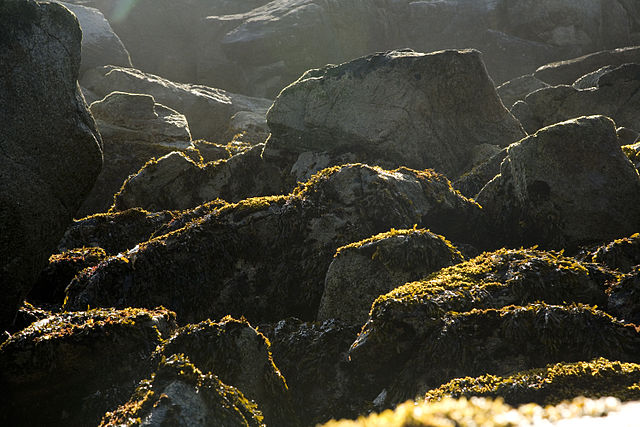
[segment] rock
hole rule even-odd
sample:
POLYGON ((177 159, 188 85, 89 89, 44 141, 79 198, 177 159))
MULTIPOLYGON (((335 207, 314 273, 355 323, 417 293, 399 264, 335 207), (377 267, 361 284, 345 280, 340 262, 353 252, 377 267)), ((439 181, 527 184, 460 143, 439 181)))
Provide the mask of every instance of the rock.
POLYGON ((602 115, 578 118, 547 127, 509 147, 507 156, 501 166, 501 172, 481 190, 476 199, 483 207, 486 212, 498 225, 506 239, 505 244, 518 246, 536 244, 552 248, 574 248, 578 245, 598 243, 631 234, 638 229, 640 214, 640 179, 636 171, 620 149, 613 122, 602 115))
POLYGON ((571 59, 552 63, 544 65, 538 68, 534 74, 536 78, 551 85, 570 85, 582 76, 583 76, 606 66, 611 66, 616 67, 628 63, 640 63, 640 46, 631 46, 617 49, 601 51, 571 59))
POLYGON ((79 22, 82 32, 81 63, 79 73, 81 75, 89 69, 100 66, 107 65, 111 65, 127 67, 132 67, 131 61, 129 53, 118 36, 114 32, 109 23, 101 11, 97 9, 67 2, 56 1, 75 14, 79 22))
POLYGON ((596 88, 600 85, 598 83, 601 76, 607 73, 616 68, 611 65, 607 65, 589 73, 582 76, 575 81, 572 85, 575 89, 583 89, 596 88))
POLYGON ((375 303, 370 318, 350 350, 351 361, 359 366, 364 378, 368 375, 375 377, 370 387, 377 390, 386 389, 385 408, 413 396, 423 393, 451 379, 488 374, 503 376, 553 363, 582 361, 600 357, 627 362, 638 362, 637 350, 640 343, 640 335, 633 325, 623 323, 602 312, 583 305, 558 306, 539 303, 484 310, 476 309, 466 312, 438 313, 428 309, 428 302, 423 305, 425 311, 418 322, 414 322, 419 316, 407 318, 405 314, 418 307, 408 301, 410 306, 384 311, 375 303))
POLYGON ((78 87, 77 80, 80 58, 81 31, 74 16, 60 4, 27 1, 4 1, 0 6, 0 105, 0 116, 4 118, 0 138, 0 290, 3 296, 0 306, 0 331, 10 326, 21 303, 36 279, 83 199, 90 190, 102 164, 101 140, 78 87))
POLYGON ((52 255, 49 259, 49 263, 40 274, 38 279, 28 296, 29 301, 36 302, 39 306, 46 305, 57 307, 62 306, 65 296, 65 290, 69 283, 79 272, 85 268, 95 266, 108 256, 103 249, 98 247, 82 247, 62 253, 52 255))
POLYGON ((633 267, 640 264, 640 233, 635 233, 631 236, 619 239, 601 246, 595 250, 592 256, 592 261, 603 264, 612 269, 616 269, 625 273, 631 271, 633 267))
POLYGON ((274 360, 285 376, 301 425, 316 425, 334 418, 347 417, 355 417, 365 411, 366 394, 365 385, 361 379, 351 373, 346 353, 361 327, 346 324, 335 319, 331 319, 323 322, 303 322, 298 319, 288 318, 272 324, 260 325, 259 330, 266 335, 270 342, 274 360))
POLYGON ((543 407, 534 404, 513 408, 499 399, 494 400, 482 398, 458 399, 446 398, 440 402, 409 401, 397 406, 393 411, 385 411, 379 414, 372 414, 354 421, 347 420, 331 421, 322 427, 353 427, 376 426, 401 427, 411 426, 420 427, 428 427, 436 425, 481 425, 489 427, 497 427, 507 425, 525 426, 538 424, 553 426, 575 427, 595 424, 606 427, 616 427, 640 416, 640 404, 636 402, 621 404, 616 398, 603 398, 596 400, 576 397, 573 401, 561 403, 555 406, 543 407))
POLYGON ((610 313, 619 319, 626 322, 636 324, 640 324, 640 267, 635 265, 628 274, 622 276, 618 282, 613 284, 608 290, 609 298, 607 309, 610 313))
POLYGON ((510 108, 517 100, 522 100, 530 93, 542 88, 549 87, 549 85, 536 78, 531 73, 506 82, 498 86, 496 90, 506 108, 510 108))
POLYGON ((640 168, 640 140, 636 140, 639 141, 631 145, 627 145, 621 147, 624 153, 634 165, 637 170, 640 168))
POLYGON ((480 207, 455 192, 446 178, 431 171, 414 171, 406 168, 390 171, 355 164, 325 170, 287 196, 252 198, 214 210, 177 231, 149 241, 104 262, 94 271, 79 275, 69 289, 66 310, 92 306, 144 306, 161 304, 176 311, 182 321, 191 322, 231 315, 238 318, 243 315, 253 323, 272 321, 292 316, 308 320, 315 318, 323 289, 326 272, 337 247, 395 227, 410 227, 415 224, 426 227, 453 240, 477 244, 488 230, 483 226, 480 207))
POLYGON ((507 148, 505 148, 487 159, 483 162, 477 165, 454 181, 452 184, 454 188, 460 191, 465 197, 475 198, 482 188, 500 172, 500 165, 507 155, 507 148))
POLYGON ((136 174, 130 177, 115 196, 112 211, 118 211, 139 207, 152 211, 190 209, 208 201, 220 198, 233 203, 256 195, 271 195, 284 193, 282 174, 277 165, 265 162, 262 157, 263 144, 258 144, 250 149, 221 161, 200 165, 178 152, 174 152, 159 159, 150 161, 136 174))
POLYGON ((448 397, 458 398, 475 396, 489 398, 503 398, 505 403, 515 406, 532 403, 544 406, 558 404, 581 396, 593 398, 612 396, 622 400, 640 400, 640 393, 634 385, 640 380, 640 365, 633 363, 625 363, 599 358, 589 362, 560 363, 542 368, 529 370, 504 377, 492 375, 486 375, 475 378, 458 378, 426 393, 425 400, 433 402, 448 397))
POLYGON ((632 145, 637 142, 640 142, 640 132, 634 130, 629 128, 624 127, 620 127, 616 129, 616 133, 620 144, 622 146, 632 145))
POLYGON ((44 319, 53 315, 52 312, 39 308, 35 307, 31 304, 25 301, 19 309, 11 329, 0 336, 0 344, 10 338, 12 334, 21 331, 33 323, 44 319))
POLYGON ((15 334, 0 346, 0 387, 11 395, 11 399, 3 399, 0 405, 0 420, 3 425, 95 425, 105 411, 115 407, 130 395, 138 381, 151 373, 149 358, 152 352, 176 327, 174 314, 164 309, 149 310, 129 309, 122 311, 107 309, 82 312, 57 314, 34 323, 20 332, 15 334))
MULTIPOLYGON (((82 85, 88 89, 103 97, 114 91, 152 95, 156 102, 173 109, 185 115, 193 138, 222 142, 223 137, 229 133, 230 121, 235 114, 242 111, 255 113, 264 118, 267 110, 273 102, 267 99, 248 97, 205 86, 172 82, 164 78, 151 74, 145 73, 136 69, 112 66, 103 66, 87 71, 82 78, 82 85)), ((248 131, 255 131, 256 127, 266 128, 265 122, 257 123, 253 120, 248 131)), ((264 142, 259 140, 254 143, 264 142)))
POLYGON ((292 407, 290 394, 284 378, 274 363, 271 354, 271 345, 264 336, 245 321, 240 321, 227 317, 216 323, 208 320, 195 325, 189 325, 180 329, 163 345, 156 352, 156 357, 169 357, 174 354, 184 354, 201 372, 214 374, 225 384, 232 386, 243 392, 247 399, 256 402, 264 415, 266 424, 276 426, 299 425, 292 407))
POLYGON ((317 319, 321 321, 332 318, 337 318, 352 324, 362 324, 366 322, 371 305, 378 296, 406 283, 420 279, 444 267, 462 262, 463 258, 459 251, 445 239, 426 230, 393 230, 338 248, 327 272, 324 291, 320 304, 317 319))
POLYGON ((154 101, 153 97, 149 95, 112 92, 103 99, 92 104, 90 108, 104 142, 104 166, 91 192, 78 212, 79 216, 84 216, 99 212, 107 211, 113 202, 113 198, 129 175, 134 174, 151 158, 158 158, 177 150, 185 152, 195 149, 191 142, 191 137, 186 119, 183 115, 154 101))
POLYGON ((358 161, 388 167, 406 166, 420 169, 433 168, 454 178, 470 165, 469 151, 481 143, 505 146, 525 136, 518 122, 506 111, 496 93, 477 50, 449 51, 426 54, 405 50, 367 56, 341 65, 309 71, 281 92, 268 113, 267 119, 271 134, 265 148, 300 153, 307 151, 338 153, 353 152, 358 161))
POLYGON ((233 147, 226 145, 219 144, 213 143, 203 140, 198 140, 193 142, 194 147, 199 151, 203 159, 203 163, 207 163, 218 160, 225 160, 230 159, 233 147))
POLYGON ((237 389, 224 383, 213 374, 203 374, 183 355, 174 355, 167 359, 163 359, 153 376, 148 380, 142 381, 129 400, 113 411, 106 413, 100 422, 100 426, 124 426, 139 425, 143 419, 146 425, 158 426, 163 425, 202 427, 212 425, 227 427, 263 427, 263 416, 255 404, 251 402, 237 389))

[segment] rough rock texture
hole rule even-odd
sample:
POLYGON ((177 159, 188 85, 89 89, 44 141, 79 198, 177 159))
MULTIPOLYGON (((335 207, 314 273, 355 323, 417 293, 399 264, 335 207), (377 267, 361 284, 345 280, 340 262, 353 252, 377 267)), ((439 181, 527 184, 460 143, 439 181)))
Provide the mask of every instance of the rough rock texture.
POLYGON ((371 305, 378 296, 406 283, 420 279, 442 268, 461 262, 463 258, 459 251, 444 238, 425 230, 394 230, 364 240, 339 248, 327 271, 324 290, 319 309, 317 319, 321 320, 337 318, 353 324, 363 324, 367 319, 371 305))
POLYGON ((607 65, 589 73, 582 76, 575 81, 571 86, 577 89, 581 89, 598 88, 598 82, 601 76, 609 72, 617 67, 611 65, 607 65))
POLYGON ((611 286, 608 290, 609 299, 606 310, 619 319, 629 323, 640 324, 640 267, 636 265, 629 273, 621 277, 619 281, 611 286))
POLYGON ((90 108, 104 142, 104 163, 103 168, 91 192, 79 210, 78 216, 84 216, 98 212, 106 212, 113 203, 113 198, 129 175, 134 174, 151 158, 159 158, 174 151, 195 152, 186 118, 176 111, 155 102, 154 98, 149 95, 113 92, 102 99, 91 104, 90 108))
POLYGON ((245 316, 253 322, 278 320, 290 316, 313 319, 317 312, 327 269, 337 248, 343 245, 389 229, 393 226, 408 228, 415 224, 426 227, 455 241, 475 242, 485 235, 479 206, 454 192, 446 178, 431 171, 415 171, 405 168, 389 171, 358 164, 327 169, 289 195, 248 199, 213 211, 179 230, 154 239, 104 262, 94 271, 79 275, 69 288, 66 310, 94 306, 149 306, 164 305, 176 311, 182 321, 191 322, 230 314, 235 317, 245 316))
POLYGON ((472 169, 453 181, 452 185, 464 195, 471 198, 475 198, 482 188, 499 173, 502 162, 506 157, 508 148, 505 148, 490 157, 483 162, 473 167, 472 169))
POLYGON ((139 207, 152 211, 163 210, 190 209, 208 201, 219 198, 232 202, 236 202, 249 197, 287 193, 290 189, 285 189, 281 170, 276 165, 263 160, 262 155, 264 144, 258 144, 248 150, 235 155, 228 159, 206 164, 197 164, 185 156, 175 152, 156 160, 150 161, 136 174, 130 177, 123 185, 120 192, 114 196, 113 211, 139 207))
POLYGON ((183 327, 156 351, 157 356, 169 357, 173 354, 184 354, 201 372, 215 374, 221 381, 240 390, 247 398, 257 403, 263 414, 266 425, 281 426, 299 426, 291 402, 291 398, 284 378, 274 363, 271 354, 269 341, 246 321, 240 321, 227 317, 216 323, 209 320, 197 324, 183 327))
POLYGON ((174 355, 167 359, 163 359, 151 379, 142 381, 129 400, 112 412, 105 413, 99 426, 158 426, 202 427, 214 425, 222 427, 263 427, 263 416, 255 404, 250 401, 237 389, 224 383, 213 374, 203 374, 183 355, 174 355))
POLYGON ((305 322, 289 317, 274 324, 260 325, 259 330, 268 337, 275 362, 287 379, 288 385, 301 426, 313 426, 318 423, 325 422, 332 418, 347 417, 355 417, 364 411, 366 404, 362 396, 366 394, 366 383, 350 371, 346 353, 361 327, 346 324, 335 319, 331 319, 323 322, 305 322))
POLYGON ((2 299, 0 306, 0 330, 9 326, 24 297, 37 277, 84 197, 90 190, 102 164, 101 141, 93 119, 88 112, 77 83, 80 54, 81 33, 76 18, 60 4, 10 0, 0 3, 0 112, 3 122, 0 132, 0 288, 2 299))
POLYGON ((83 269, 89 267, 96 265, 107 257, 106 253, 102 248, 96 247, 81 247, 62 253, 52 255, 49 259, 49 263, 40 274, 36 283, 28 295, 27 299, 32 302, 36 303, 40 306, 49 306, 58 307, 62 305, 65 297, 65 289, 73 278, 83 269))
POLYGON ((592 116, 579 118, 547 127, 509 147, 507 156, 501 167, 501 173, 488 183, 477 196, 477 200, 502 231, 506 244, 519 246, 524 245, 539 244, 545 247, 570 248, 580 244, 597 243, 628 235, 638 230, 640 218, 640 179, 637 172, 620 149, 612 120, 602 116, 592 116))
POLYGON ((149 357, 158 344, 176 328, 175 315, 164 309, 149 310, 129 309, 121 311, 107 309, 54 315, 34 323, 14 335, 0 346, 0 388, 12 398, 0 401, 0 422, 4 425, 95 425, 105 411, 116 406, 130 395, 139 380, 150 374, 152 368, 149 363, 149 357))
POLYGON ((640 109, 640 64, 626 64, 604 73, 597 80, 597 88, 582 90, 569 86, 557 86, 541 89, 526 96, 524 100, 525 106, 513 107, 512 112, 521 122, 523 126, 529 133, 533 133, 542 127, 580 116, 601 114, 612 118, 618 127, 623 126, 638 131, 640 127, 639 113, 640 109), (525 107, 524 113, 520 112, 525 107))
POLYGON ((113 31, 109 23, 101 11, 97 9, 67 2, 57 2, 63 5, 76 15, 82 31, 82 37, 80 75, 89 69, 99 66, 108 65, 112 65, 128 67, 132 67, 131 61, 129 53, 118 36, 113 31))
POLYGON ((617 67, 626 63, 640 63, 640 46, 634 46, 605 51, 601 51, 571 59, 547 64, 538 68, 534 74, 536 78, 551 85, 570 85, 582 76, 606 66, 613 66, 617 67))
POLYGON ((517 100, 522 100, 530 93, 542 88, 550 86, 532 75, 531 73, 506 82, 498 86, 496 90, 506 108, 510 108, 517 100))
POLYGON ((616 398, 604 398, 597 400, 579 398, 553 406, 543 407, 533 404, 514 408, 499 400, 493 400, 482 398, 462 399, 456 400, 448 398, 439 403, 408 401, 391 410, 353 420, 332 421, 321 427, 422 427, 445 426, 474 426, 481 425, 487 427, 522 426, 539 425, 565 427, 583 427, 589 425, 595 425, 605 427, 618 427, 638 418, 640 414, 640 403, 636 402, 621 404, 616 398))
MULTIPOLYGON (((229 142, 222 139, 229 133, 230 122, 233 116, 239 112, 244 111, 255 113, 263 117, 273 101, 262 98, 255 98, 231 93, 226 91, 205 86, 182 83, 175 83, 164 78, 151 74, 145 73, 136 69, 112 66, 103 66, 87 71, 82 78, 82 86, 103 97, 114 91, 152 95, 156 101, 185 115, 194 140, 201 138, 216 142, 229 142)), ((253 122, 248 130, 252 130, 259 125, 253 122)), ((260 126, 266 127, 264 120, 260 126)), ((237 133, 241 129, 232 130, 237 133)), ((254 143, 264 142, 259 140, 254 143)))
POLYGON ((419 169, 432 168, 453 178, 470 166, 470 151, 482 144, 507 145, 525 136, 519 124, 502 105, 477 50, 447 51, 425 54, 404 50, 368 56, 340 65, 309 71, 280 93, 266 116, 272 134, 264 149, 282 150, 300 154, 307 151, 338 153, 353 152, 359 161, 386 167, 406 166, 419 169))
POLYGON ((433 401, 448 397, 456 398, 477 396, 479 397, 502 398, 507 404, 516 406, 533 402, 542 405, 556 405, 566 400, 571 400, 580 396, 595 398, 612 396, 624 401, 640 399, 640 365, 633 363, 625 363, 599 358, 589 362, 561 363, 527 371, 504 377, 489 375, 473 378, 468 377, 456 379, 428 392, 425 397, 427 401, 433 401))
POLYGON ((392 405, 430 389, 454 378, 487 374, 507 375, 553 363, 582 361, 600 357, 622 361, 639 362, 640 335, 634 325, 625 324, 600 311, 583 305, 560 306, 537 303, 525 306, 512 306, 496 309, 441 313, 428 309, 428 303, 423 305, 425 312, 406 318, 406 309, 396 303, 396 309, 384 310, 382 306, 374 306, 371 317, 350 350, 351 361, 359 365, 365 373, 376 376, 371 389, 386 390, 385 406, 392 405))
POLYGON ((615 240, 602 246, 595 250, 592 257, 592 261, 603 264, 610 268, 624 272, 628 272, 635 266, 640 264, 640 233, 635 233, 631 236, 615 240))

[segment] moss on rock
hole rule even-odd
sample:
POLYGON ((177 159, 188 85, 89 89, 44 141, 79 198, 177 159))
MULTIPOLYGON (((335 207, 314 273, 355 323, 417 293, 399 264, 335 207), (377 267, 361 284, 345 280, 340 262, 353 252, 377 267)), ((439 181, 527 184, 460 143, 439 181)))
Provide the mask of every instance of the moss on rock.
POLYGON ((592 257, 593 262, 601 263, 610 268, 616 269, 625 272, 629 272, 632 268, 640 263, 640 233, 635 233, 628 237, 617 239, 596 249, 592 257))

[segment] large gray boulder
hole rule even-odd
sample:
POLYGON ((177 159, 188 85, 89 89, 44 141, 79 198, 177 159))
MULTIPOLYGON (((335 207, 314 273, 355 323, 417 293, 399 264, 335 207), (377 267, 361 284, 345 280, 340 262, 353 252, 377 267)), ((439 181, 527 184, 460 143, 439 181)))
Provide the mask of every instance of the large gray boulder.
POLYGON ((389 167, 406 166, 419 169, 432 168, 453 178, 471 166, 474 152, 485 144, 505 146, 526 136, 520 125, 503 106, 486 71, 479 52, 472 50, 453 50, 424 54, 405 49, 368 56, 337 66, 331 66, 309 71, 280 93, 267 115, 271 136, 264 149, 301 153, 308 152, 353 153, 358 161, 389 167))
POLYGON ((640 83, 640 64, 625 64, 613 69, 602 72, 595 80, 593 84, 598 86, 585 89, 578 89, 572 86, 562 85, 544 88, 531 93, 525 97, 524 101, 514 104, 512 112, 521 122, 527 132, 533 133, 542 127, 584 115, 604 115, 613 119, 618 127, 626 127, 634 130, 640 131, 640 83))
POLYGON ((128 52, 117 34, 114 33, 109 23, 101 11, 97 9, 67 2, 57 2, 63 5, 76 15, 82 31, 82 40, 80 74, 81 76, 87 70, 98 66, 107 65, 112 65, 128 67, 132 67, 131 59, 128 52))
POLYGON ((12 0, 0 3, 0 115, 3 119, 0 135, 0 290, 3 296, 0 306, 0 329, 11 323, 20 304, 75 214, 80 204, 91 188, 102 166, 101 140, 77 85, 78 70, 80 65, 81 33, 77 20, 69 11, 59 4, 12 0))
MULTIPOLYGON (((255 98, 231 93, 226 91, 205 86, 179 83, 173 82, 161 77, 143 72, 136 69, 113 66, 103 66, 88 71, 82 78, 82 86, 99 96, 103 97, 114 91, 152 95, 156 102, 171 108, 185 115, 188 121, 191 132, 194 139, 204 138, 214 142, 229 142, 222 140, 228 137, 232 119, 237 113, 243 111, 255 113, 263 118, 272 101, 264 98, 255 98)), ((249 130, 253 130, 257 126, 254 120, 249 130)), ((234 125, 232 132, 238 132, 237 126, 234 125)), ((266 122, 262 121, 262 126, 266 128, 266 122)))
POLYGON ((501 166, 500 173, 483 188, 476 198, 489 216, 495 220, 506 239, 505 243, 516 246, 538 244, 546 247, 569 248, 582 244, 606 241, 636 232, 640 224, 640 179, 637 172, 619 146, 614 125, 611 119, 601 116, 578 118, 541 129, 536 133, 509 147, 507 156, 501 166))

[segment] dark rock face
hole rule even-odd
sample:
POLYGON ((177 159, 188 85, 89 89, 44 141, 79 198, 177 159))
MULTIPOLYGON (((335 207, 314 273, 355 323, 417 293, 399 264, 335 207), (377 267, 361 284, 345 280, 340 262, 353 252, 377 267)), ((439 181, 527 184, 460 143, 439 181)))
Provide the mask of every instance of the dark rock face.
POLYGON ((497 95, 477 51, 446 51, 429 54, 423 54, 410 51, 391 51, 386 53, 361 58, 345 64, 309 71, 280 93, 266 116, 272 134, 265 148, 301 153, 307 151, 338 153, 353 152, 359 161, 386 167, 406 166, 420 169, 432 168, 453 178, 470 166, 470 152, 480 144, 491 144, 505 146, 525 136, 517 121, 505 110, 497 95))
POLYGON ((87 70, 98 66, 109 65, 113 65, 127 67, 132 67, 131 60, 128 52, 119 37, 113 31, 109 23, 101 11, 97 9, 67 2, 57 2, 63 5, 76 15, 82 31, 81 63, 79 72, 81 76, 87 70))
POLYGON ((3 2, 0 6, 0 116, 4 118, 0 138, 0 290, 3 296, 0 306, 0 329, 8 327, 24 297, 32 285, 83 199, 90 190, 102 164, 101 140, 77 85, 80 51, 81 32, 75 17, 61 5, 12 0, 3 2))
POLYGON ((505 237, 505 243, 511 245, 524 245, 537 244, 554 248, 574 248, 580 244, 598 243, 631 234, 639 228, 640 208, 640 179, 635 169, 620 149, 613 122, 608 118, 600 116, 579 118, 547 127, 509 147, 507 156, 501 166, 501 173, 486 185, 478 195, 477 199, 489 216, 493 218, 505 237))
POLYGON ((378 296, 406 283, 420 279, 444 267, 462 262, 463 258, 460 252, 445 239, 428 231, 427 230, 394 230, 339 248, 327 271, 324 290, 317 317, 320 321, 335 318, 354 324, 363 324, 367 319, 371 305, 378 296))
POLYGON ((603 264, 610 268, 618 270, 622 272, 629 272, 635 266, 640 264, 640 234, 636 233, 631 236, 619 239, 601 246, 593 253, 592 261, 603 264))
POLYGON ((291 316, 313 319, 317 312, 327 268, 337 247, 389 229, 393 226, 409 227, 415 224, 427 227, 456 241, 474 242, 486 234, 479 206, 455 193, 446 178, 431 171, 419 172, 403 168, 393 171, 387 171, 362 165, 347 165, 326 170, 288 196, 280 196, 248 199, 211 212, 180 230, 152 240, 102 263, 95 271, 78 276, 70 287, 66 310, 94 306, 135 306, 164 305, 178 312, 181 320, 189 322, 226 315, 245 316, 253 322, 271 321, 291 316))
POLYGON ((156 426, 192 426, 203 427, 213 425, 224 427, 263 427, 263 416, 255 404, 251 402, 237 389, 224 383, 213 374, 203 374, 183 355, 173 355, 167 359, 163 359, 151 379, 141 382, 129 400, 113 411, 105 414, 99 426, 141 425, 140 420, 145 420, 145 425, 156 426))
POLYGON ((524 100, 524 105, 515 104, 511 111, 521 122, 527 132, 532 133, 543 127, 580 116, 601 114, 612 118, 618 127, 623 126, 636 130, 640 129, 640 121, 637 116, 640 109, 640 96, 638 92, 640 85, 640 64, 626 64, 603 73, 597 78, 597 88, 582 90, 566 85, 544 88, 527 95, 524 100))
POLYGON ((640 365, 633 363, 625 363, 599 358, 589 362, 560 363, 517 373, 506 377, 487 375, 475 378, 463 378, 455 379, 427 393, 426 400, 433 401, 448 397, 456 398, 478 396, 504 399, 505 403, 516 406, 533 402, 542 405, 552 405, 581 396, 593 398, 613 396, 624 401, 640 399, 640 391, 634 386, 640 379, 640 365))
POLYGON ((129 309, 122 311, 109 309, 57 314, 34 323, 20 332, 15 334, 0 346, 0 388, 6 391, 11 398, 1 400, 0 422, 5 425, 24 425, 28 424, 53 425, 95 425, 106 410, 113 408, 130 395, 138 381, 150 374, 152 367, 149 363, 150 354, 176 327, 174 314, 164 309, 149 310, 129 309))
POLYGON ((179 329, 156 353, 156 357, 169 357, 174 354, 184 354, 202 372, 215 374, 221 381, 240 390, 248 398, 255 402, 261 410, 266 424, 276 426, 299 426, 292 406, 290 394, 284 378, 274 363, 271 354, 271 345, 265 337, 245 321, 240 321, 227 317, 216 323, 209 320, 179 329))
POLYGON ((541 81, 531 74, 528 74, 511 80, 500 85, 495 89, 506 107, 510 109, 512 105, 519 100, 523 100, 528 94, 542 88, 550 86, 549 85, 541 81))
POLYGON ((618 282, 612 285, 608 291, 609 297, 607 309, 610 313, 623 321, 636 324, 640 324, 640 266, 636 265, 630 272, 620 278, 618 282))

